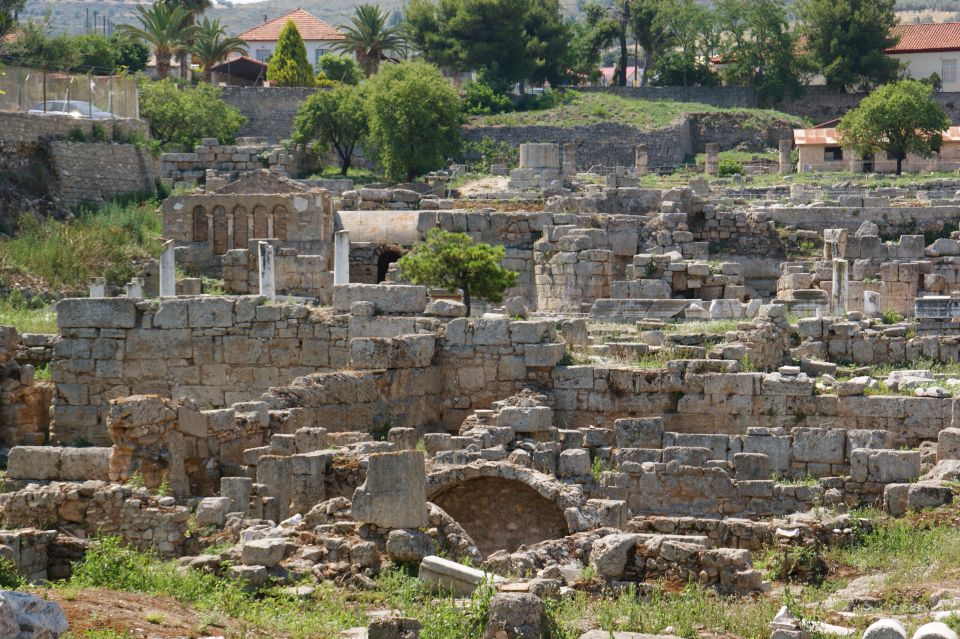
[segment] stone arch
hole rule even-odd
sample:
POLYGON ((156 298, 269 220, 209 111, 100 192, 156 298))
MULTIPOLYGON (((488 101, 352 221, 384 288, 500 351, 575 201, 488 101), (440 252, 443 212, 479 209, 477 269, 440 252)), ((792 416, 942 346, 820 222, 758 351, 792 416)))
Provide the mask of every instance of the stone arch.
POLYGON ((192 238, 194 242, 208 242, 208 232, 206 210, 201 206, 196 206, 193 211, 192 216, 192 238))
POLYGON ((237 206, 233 212, 234 223, 233 232, 233 248, 244 249, 248 247, 248 216, 245 207, 241 206, 237 206))
POLYGON ((228 249, 228 229, 227 214, 223 206, 216 206, 213 212, 213 227, 212 252, 216 255, 224 255, 228 249))
POLYGON ((400 259, 408 250, 399 245, 395 244, 382 244, 376 250, 374 255, 376 259, 376 284, 385 281, 390 265, 400 259))
POLYGON ((578 506, 583 499, 579 489, 565 485, 554 478, 533 470, 502 462, 478 462, 470 465, 442 468, 427 477, 427 499, 446 511, 472 538, 485 556, 500 550, 512 552, 522 545, 531 545, 545 540, 560 538, 570 533, 564 512, 568 508, 578 506))
POLYGON ((253 238, 263 239, 268 238, 268 214, 266 208, 261 205, 257 205, 253 211, 253 238))
POLYGON ((272 215, 274 219, 273 228, 273 237, 282 241, 286 241, 287 237, 287 211, 285 207, 281 205, 278 205, 274 207, 272 215))

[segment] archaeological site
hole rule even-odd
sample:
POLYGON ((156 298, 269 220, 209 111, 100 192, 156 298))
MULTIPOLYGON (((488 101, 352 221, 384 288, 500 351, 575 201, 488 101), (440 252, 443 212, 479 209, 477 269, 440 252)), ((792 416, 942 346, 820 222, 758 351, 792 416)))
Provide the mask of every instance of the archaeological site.
MULTIPOLYGON (((944 154, 924 156, 923 173, 880 174, 851 162, 840 172, 817 165, 842 153, 814 148, 810 115, 732 115, 718 107, 645 132, 612 121, 586 126, 465 123, 466 153, 410 181, 375 174, 372 151, 348 171, 321 172, 330 161, 271 120, 271 108, 248 114, 243 137, 203 137, 191 148, 152 154, 135 135, 158 135, 136 119, 109 124, 105 141, 85 119, 77 135, 64 115, 0 111, 0 204, 29 207, 37 216, 0 223, 0 359, 0 639, 826 639, 956 639, 960 623, 960 333, 960 176, 944 154), (96 267, 76 266, 71 229, 84 230, 96 267), (154 185, 160 190, 133 205, 118 203, 154 185)), ((308 95, 277 88, 288 103, 308 95)))

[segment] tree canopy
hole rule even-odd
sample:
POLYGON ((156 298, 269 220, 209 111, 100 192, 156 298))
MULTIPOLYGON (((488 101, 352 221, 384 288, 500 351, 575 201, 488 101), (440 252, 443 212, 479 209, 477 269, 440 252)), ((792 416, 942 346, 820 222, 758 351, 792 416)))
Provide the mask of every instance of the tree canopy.
POLYGON ((379 5, 363 4, 356 7, 349 24, 339 26, 340 31, 344 34, 344 39, 334 45, 334 50, 353 55, 366 75, 370 76, 377 71, 382 61, 396 61, 406 45, 403 30, 399 27, 392 27, 387 24, 388 16, 379 5))
POLYGON ((462 290, 468 317, 471 309, 471 297, 491 302, 503 301, 504 292, 518 282, 518 274, 499 265, 505 257, 505 247, 475 242, 468 234, 451 232, 435 228, 430 230, 425 241, 418 244, 397 262, 402 277, 414 283, 441 288, 450 291, 462 290))
POLYGON ((357 63, 351 56, 327 53, 320 56, 318 62, 319 72, 323 74, 324 79, 335 82, 354 85, 358 85, 365 75, 357 63))
POLYGON ((279 35, 276 49, 268 62, 266 79, 276 86, 299 87, 311 87, 315 85, 315 76, 312 67, 307 59, 306 47, 300 33, 293 21, 288 21, 279 35))
POLYGON ((446 159, 460 150, 460 97, 435 66, 421 61, 408 61, 386 67, 368 81, 370 93, 367 100, 371 146, 388 178, 394 180, 410 180, 429 171, 444 166, 446 159))
POLYGON ((942 141, 942 134, 950 125, 950 120, 941 106, 932 99, 932 88, 928 83, 912 80, 903 80, 879 88, 863 99, 858 107, 846 113, 838 127, 842 145, 854 149, 863 157, 879 151, 888 152, 897 162, 896 174, 901 174, 903 161, 908 153, 927 158, 940 149, 942 141))
POLYGON ((211 82, 211 69, 232 54, 247 55, 247 46, 244 41, 236 37, 226 35, 226 29, 221 25, 219 17, 212 21, 205 17, 197 25, 193 46, 193 52, 199 59, 203 74, 203 79, 207 82, 211 82))
POLYGON ((173 53, 186 45, 187 40, 193 36, 195 30, 194 26, 183 26, 188 19, 189 13, 186 8, 159 1, 147 6, 136 6, 136 17, 141 26, 123 24, 117 26, 117 32, 143 41, 153 48, 156 60, 157 75, 159 79, 167 78, 173 53))
POLYGON ((884 52, 896 44, 896 37, 890 33, 897 22, 895 11, 895 0, 860 0, 856 2, 837 2, 833 0, 803 0, 797 4, 803 25, 802 30, 806 37, 806 53, 813 65, 825 79, 827 87, 840 91, 862 90, 895 80, 899 69, 899 62, 884 52))
POLYGON ((204 137, 214 137, 225 143, 232 141, 236 132, 246 119, 239 111, 222 100, 220 88, 204 83, 192 88, 179 88, 171 78, 158 81, 144 80, 140 82, 140 114, 149 124, 151 136, 165 145, 175 145, 188 152, 204 137))
POLYGON ((423 55, 426 60, 436 65, 461 71, 485 69, 490 74, 495 74, 508 83, 524 81, 559 83, 563 75, 565 56, 570 36, 569 28, 563 21, 558 0, 436 0, 411 0, 404 11, 411 42, 423 55))
POLYGON ((341 160, 341 174, 346 176, 351 164, 352 157, 357 143, 367 134, 368 124, 364 98, 360 87, 341 83, 330 90, 321 90, 308 97, 300 107, 294 121, 293 141, 300 143, 307 143, 319 150, 335 149, 341 160))

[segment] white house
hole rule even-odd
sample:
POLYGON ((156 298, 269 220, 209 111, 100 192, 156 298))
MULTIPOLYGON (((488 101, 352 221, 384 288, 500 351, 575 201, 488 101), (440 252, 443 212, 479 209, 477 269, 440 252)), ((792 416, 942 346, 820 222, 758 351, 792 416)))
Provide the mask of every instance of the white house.
POLYGON ((264 63, 274 53, 280 33, 290 20, 295 24, 305 44, 308 59, 315 67, 321 55, 331 51, 332 46, 345 38, 344 34, 332 26, 300 8, 257 26, 237 36, 247 44, 249 56, 264 63))
POLYGON ((892 32, 899 37, 898 43, 885 51, 889 56, 906 63, 907 76, 916 79, 923 79, 936 72, 942 80, 942 90, 950 92, 960 91, 960 82, 958 78, 957 67, 960 56, 960 22, 949 22, 945 23, 907 24, 897 25, 892 32))

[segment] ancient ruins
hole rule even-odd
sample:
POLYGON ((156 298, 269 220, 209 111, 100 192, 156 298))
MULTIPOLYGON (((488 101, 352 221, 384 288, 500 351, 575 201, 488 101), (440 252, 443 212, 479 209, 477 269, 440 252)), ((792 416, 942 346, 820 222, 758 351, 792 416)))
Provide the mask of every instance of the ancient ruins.
MULTIPOLYGON (((303 182, 285 176, 297 158, 275 151, 264 168, 256 140, 231 147, 206 139, 195 153, 164 156, 163 175, 172 182, 200 185, 163 202, 164 251, 151 281, 112 298, 95 282, 88 298, 64 299, 57 304, 57 337, 0 331, 5 377, 0 398, 0 439, 9 450, 5 490, 0 495, 0 550, 32 582, 65 578, 92 539, 107 534, 193 569, 227 575, 254 589, 270 584, 300 586, 328 581, 360 589, 392 562, 407 566, 432 588, 465 596, 487 580, 500 590, 491 603, 485 637, 541 637, 544 601, 586 586, 605 592, 646 584, 695 582, 728 594, 770 597, 770 583, 754 560, 767 549, 819 549, 849 542, 872 523, 856 509, 875 505, 893 516, 952 503, 960 471, 960 378, 935 367, 960 360, 960 179, 867 189, 848 184, 751 186, 740 178, 717 178, 716 145, 707 145, 706 174, 670 188, 643 188, 648 149, 636 148, 636 165, 587 169, 577 163, 575 145, 526 144, 501 190, 466 197, 424 184, 371 187, 303 182), (405 283, 394 263, 436 227, 506 247, 504 266, 520 274, 503 305, 475 302, 469 319, 457 294, 405 283), (226 295, 203 294, 200 276, 223 278, 226 295), (51 381, 34 380, 34 366, 50 364, 51 381)), ((347 637, 416 637, 417 620, 391 617, 347 637)), ((832 630, 807 627, 785 610, 772 622, 774 639, 796 639, 832 630)), ((585 627, 583 638, 609 636, 585 627)), ((788 143, 781 171, 790 172, 788 143)))

